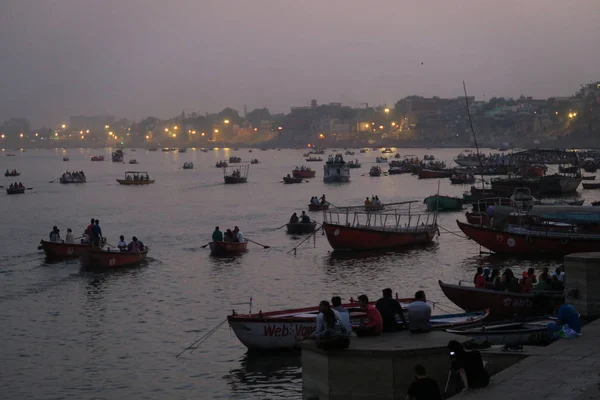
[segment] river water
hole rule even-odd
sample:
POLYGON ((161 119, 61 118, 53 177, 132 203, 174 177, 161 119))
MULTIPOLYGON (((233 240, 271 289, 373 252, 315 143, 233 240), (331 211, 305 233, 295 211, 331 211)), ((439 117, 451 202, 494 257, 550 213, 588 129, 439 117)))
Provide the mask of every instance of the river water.
MULTIPOLYGON (((16 168, 23 173, 17 179, 33 189, 20 196, 0 195, 1 240, 0 267, 0 392, 3 399, 33 398, 38 399, 164 399, 229 398, 252 399, 301 397, 301 368, 298 354, 250 355, 225 324, 193 352, 176 359, 175 354, 222 322, 232 309, 248 312, 248 298, 252 297, 254 311, 310 306, 337 294, 346 300, 364 293, 376 300, 384 287, 390 287, 401 296, 412 296, 417 289, 425 289, 429 299, 439 303, 434 313, 457 310, 440 292, 437 282, 471 279, 480 259, 498 266, 553 267, 555 262, 526 262, 481 255, 479 246, 459 235, 455 220, 465 218, 462 212, 440 214, 441 236, 429 247, 400 251, 333 255, 325 237, 320 234, 300 246, 296 255, 287 253, 301 241, 277 229, 294 213, 305 209, 310 197, 325 194, 334 205, 361 205, 365 197, 377 194, 383 203, 422 199, 438 191, 438 180, 420 180, 410 175, 368 177, 368 171, 379 151, 345 157, 363 162, 362 168, 352 170, 350 184, 327 185, 322 182, 322 163, 305 163, 301 150, 237 151, 222 149, 206 153, 190 149, 186 154, 126 150, 126 159, 137 158, 139 165, 110 163, 110 150, 63 149, 17 152, 15 157, 0 156, 0 170, 16 168), (56 224, 64 235, 69 227, 78 237, 92 217, 98 218, 109 243, 115 244, 119 235, 138 236, 150 249, 150 260, 145 266, 106 273, 80 271, 78 260, 48 264, 36 246, 56 224), (247 238, 271 246, 268 250, 251 244, 247 253, 237 258, 212 258, 206 245, 216 224, 224 228, 238 225, 247 238), (259 159, 261 164, 251 166, 247 185, 223 185, 222 172, 214 163, 231 155, 259 159), (318 173, 308 184, 283 185, 280 178, 300 164, 310 164, 318 173), (156 183, 145 187, 126 187, 115 182, 128 170, 148 171, 156 183), (89 180, 86 185, 62 185, 50 182, 67 170, 84 170, 89 180), (103 154, 108 161, 90 162, 90 156, 103 154), (185 160, 196 164, 193 170, 180 169, 185 160)), ((400 149, 400 154, 431 155, 448 162, 458 153, 455 149, 400 149)), ((441 194, 460 195, 468 186, 451 186, 445 178, 440 185, 441 194)), ((587 202, 596 199, 587 192, 583 194, 587 202)), ((323 215, 310 213, 319 222, 323 215)), ((12 178, 3 179, 6 187, 12 178)))

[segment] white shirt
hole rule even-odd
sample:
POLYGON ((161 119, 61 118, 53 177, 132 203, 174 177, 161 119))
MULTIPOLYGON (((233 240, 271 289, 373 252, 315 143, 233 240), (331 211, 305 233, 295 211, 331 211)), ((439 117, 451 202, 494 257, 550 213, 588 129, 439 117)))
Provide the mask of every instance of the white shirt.
POLYGON ((72 232, 67 232, 65 239, 65 242, 70 244, 74 243, 74 240, 72 232))
POLYGON ((122 240, 118 242, 117 247, 120 249, 126 248, 125 249, 128 247, 127 243, 123 240, 122 240))
POLYGON ((338 314, 338 315, 341 321, 346 327, 349 332, 353 331, 352 330, 350 319, 350 316, 348 310, 341 306, 339 306, 332 309, 338 314))
POLYGON ((417 330, 426 331, 430 330, 430 326, 429 322, 431 315, 431 309, 430 305, 424 302, 420 301, 414 301, 408 305, 408 318, 409 330, 413 331, 417 330))
POLYGON ((238 231, 236 238, 237 238, 238 242, 243 242, 245 241, 243 235, 241 231, 238 231))

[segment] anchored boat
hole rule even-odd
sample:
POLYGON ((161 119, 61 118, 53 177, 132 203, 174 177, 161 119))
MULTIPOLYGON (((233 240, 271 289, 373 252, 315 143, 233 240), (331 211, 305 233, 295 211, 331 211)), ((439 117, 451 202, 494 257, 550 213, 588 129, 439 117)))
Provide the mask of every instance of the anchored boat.
POLYGON ((433 211, 456 211, 461 210, 465 202, 463 198, 454 197, 439 195, 433 195, 424 199, 423 203, 426 204, 428 210, 433 211))
POLYGON ((132 252, 126 251, 125 252, 104 250, 88 246, 86 249, 83 249, 79 257, 81 266, 82 268, 97 269, 110 269, 136 265, 146 260, 148 250, 147 246, 144 250, 132 252))
POLYGON ((437 213, 411 214, 411 205, 417 201, 402 202, 386 204, 384 211, 366 211, 364 206, 335 208, 323 212, 324 219, 323 227, 329 243, 334 250, 356 251, 361 250, 371 250, 402 247, 430 243, 438 231, 437 220, 437 213))
POLYGON ((292 172, 293 177, 300 178, 311 178, 315 177, 316 171, 308 167, 296 167, 292 172))
POLYGON ((229 167, 223 167, 224 179, 224 184, 233 184, 246 183, 248 175, 249 169, 249 164, 239 165, 241 166, 229 167))
POLYGON ((328 160, 324 166, 324 175, 323 179, 324 183, 331 183, 350 182, 350 168, 347 163, 343 160, 343 156, 340 154, 338 154, 334 157, 330 156, 328 160))
POLYGON ((151 180, 147 172, 133 171, 126 171, 125 174, 125 179, 117 179, 117 182, 122 185, 144 185, 153 184, 156 180, 151 180))
POLYGON ((475 327, 463 327, 446 329, 446 332, 460 335, 470 337, 473 342, 478 344, 501 345, 542 345, 547 344, 553 340, 552 336, 549 333, 547 325, 553 320, 545 317, 522 321, 487 324, 475 327))

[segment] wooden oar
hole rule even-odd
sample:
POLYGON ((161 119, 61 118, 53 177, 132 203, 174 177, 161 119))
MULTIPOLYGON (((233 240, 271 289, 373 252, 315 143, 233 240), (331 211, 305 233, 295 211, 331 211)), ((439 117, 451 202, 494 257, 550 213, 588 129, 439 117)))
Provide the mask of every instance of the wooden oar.
POLYGON ((33 188, 26 188, 26 190, 33 190, 33 188))
POLYGON ((57 178, 53 180, 48 182, 48 183, 52 183, 59 179, 61 179, 59 178, 61 177, 57 178))
POLYGON ((280 229, 288 225, 287 224, 287 223, 275 229, 276 230, 280 229))
POLYGON ((206 243, 208 244, 201 246, 202 249, 207 248, 205 247, 209 246, 210 243, 206 243))
POLYGON ((259 243, 246 238, 247 241, 258 245, 264 247, 262 248, 267 249, 271 247, 271 246, 264 245, 259 243))

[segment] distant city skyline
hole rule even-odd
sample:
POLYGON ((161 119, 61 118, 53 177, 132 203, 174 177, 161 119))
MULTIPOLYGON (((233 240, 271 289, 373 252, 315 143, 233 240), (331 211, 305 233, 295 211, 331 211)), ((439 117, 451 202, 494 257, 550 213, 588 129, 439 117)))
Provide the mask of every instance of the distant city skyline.
POLYGON ((596 39, 600 34, 597 17, 600 13, 600 0, 585 0, 552 4, 544 0, 507 1, 495 4, 473 0, 406 2, 383 0, 375 4, 354 0, 289 2, 257 0, 251 2, 180 0, 171 4, 160 0, 104 0, 96 3, 77 0, 3 0, 0 5, 0 48, 3 60, 0 75, 0 121, 15 117, 27 117, 34 126, 56 126, 74 115, 110 115, 136 120, 149 116, 169 118, 182 112, 216 112, 228 106, 239 110, 267 107, 273 112, 289 112, 290 107, 308 105, 313 97, 320 103, 339 102, 355 108, 364 104, 391 104, 408 95, 451 97, 462 96, 462 80, 466 80, 470 95, 478 98, 531 96, 537 98, 572 95, 582 83, 598 80, 600 60, 596 39))

